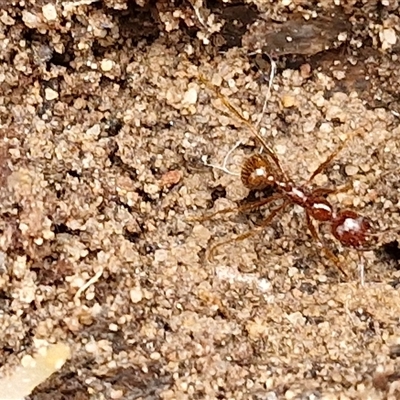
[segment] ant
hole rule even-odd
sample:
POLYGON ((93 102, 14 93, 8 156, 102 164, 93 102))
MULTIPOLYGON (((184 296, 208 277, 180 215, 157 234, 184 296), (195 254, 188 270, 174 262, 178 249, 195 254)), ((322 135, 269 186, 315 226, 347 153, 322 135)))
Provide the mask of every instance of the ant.
MULTIPOLYGON (((236 237, 217 243, 209 250, 207 258, 209 259, 218 247, 234 241, 239 241, 247 238, 262 230, 271 223, 273 219, 283 212, 291 205, 298 205, 305 209, 307 226, 313 239, 320 245, 325 253, 335 264, 344 276, 349 277, 341 266, 339 260, 323 242, 313 222, 329 224, 331 233, 344 247, 353 248, 357 250, 370 250, 371 239, 377 236, 370 219, 350 209, 337 209, 329 201, 326 196, 338 193, 348 189, 349 185, 337 188, 312 187, 311 182, 319 174, 324 171, 338 154, 345 146, 350 139, 364 132, 362 129, 356 130, 340 145, 327 158, 311 175, 305 183, 298 185, 286 174, 281 166, 278 156, 260 135, 252 124, 230 103, 228 99, 215 89, 211 83, 200 75, 200 80, 209 88, 215 92, 228 110, 232 113, 247 127, 257 140, 265 153, 255 154, 246 159, 242 166, 240 175, 243 185, 250 190, 274 189, 275 193, 268 197, 236 208, 221 210, 205 217, 200 220, 207 220, 218 214, 227 213, 234 211, 240 212, 254 210, 271 203, 282 201, 277 207, 273 208, 268 216, 256 229, 250 230, 236 237)), ((361 284, 364 285, 364 269, 362 263, 360 267, 361 284)))

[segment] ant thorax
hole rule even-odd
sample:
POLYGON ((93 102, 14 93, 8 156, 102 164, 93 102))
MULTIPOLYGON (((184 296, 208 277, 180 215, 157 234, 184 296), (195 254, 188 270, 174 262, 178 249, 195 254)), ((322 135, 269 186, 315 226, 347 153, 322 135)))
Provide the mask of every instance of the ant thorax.
POLYGON ((307 205, 311 193, 307 188, 294 186, 291 182, 279 182, 278 185, 284 192, 292 201, 294 203, 303 207, 307 205))
POLYGON ((290 199, 294 203, 306 209, 309 215, 314 219, 321 222, 325 222, 332 221, 335 217, 333 208, 327 199, 319 195, 314 193, 310 188, 302 186, 296 187, 290 182, 281 182, 283 183, 278 183, 278 185, 290 199))

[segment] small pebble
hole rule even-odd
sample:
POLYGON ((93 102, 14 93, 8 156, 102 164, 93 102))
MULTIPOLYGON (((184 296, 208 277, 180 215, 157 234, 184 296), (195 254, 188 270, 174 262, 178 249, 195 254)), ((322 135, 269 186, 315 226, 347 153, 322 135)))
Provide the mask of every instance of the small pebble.
POLYGON ((396 33, 393 28, 387 28, 385 29, 379 33, 379 37, 382 43, 382 49, 384 50, 388 49, 394 45, 395 45, 397 41, 397 37, 396 33))
POLYGON ((154 352, 150 354, 150 359, 155 360, 159 360, 161 358, 161 354, 158 352, 154 352))
POLYGON ((177 184, 180 180, 182 176, 182 175, 181 171, 177 170, 172 170, 163 174, 161 178, 161 186, 164 187, 168 187, 177 184))
POLYGON ((304 326, 306 321, 306 318, 299 312, 294 312, 294 313, 286 315, 286 317, 289 321, 291 324, 295 325, 304 326))
POLYGON ((282 97, 282 104, 284 108, 289 108, 294 106, 295 104, 295 97, 287 94, 282 97))
POLYGON ((37 27, 40 23, 40 19, 34 14, 28 11, 24 10, 22 12, 22 19, 24 23, 27 27, 32 29, 37 28, 37 27))
POLYGON ((310 64, 306 63, 300 66, 300 74, 302 78, 306 78, 310 77, 311 73, 311 68, 310 64))
POLYGON ((131 289, 129 293, 132 303, 139 303, 143 298, 143 292, 140 287, 136 287, 136 288, 131 289))
POLYGON ((100 66, 102 71, 105 72, 107 72, 111 71, 114 65, 114 62, 112 60, 108 59, 103 59, 101 62, 100 66))
POLYGON ((275 150, 278 155, 284 155, 286 153, 287 149, 288 148, 284 145, 279 145, 279 144, 275 146, 275 150))
POLYGON ((94 139, 98 137, 101 131, 101 128, 99 124, 95 124, 86 131, 86 135, 94 139))
POLYGON ((203 241, 207 241, 209 240, 211 236, 211 232, 205 227, 202 225, 196 225, 193 229, 193 236, 198 240, 203 241))
POLYGON ((117 390, 111 389, 110 391, 110 395, 111 399, 115 400, 119 399, 123 397, 124 393, 122 390, 117 390))
POLYGON ((357 174, 359 169, 357 166, 351 165, 347 165, 345 168, 345 172, 347 176, 353 176, 357 174))
POLYGON ((334 119, 338 119, 341 122, 345 122, 346 120, 346 114, 341 107, 335 106, 336 105, 331 105, 327 108, 326 113, 326 118, 329 122, 330 121, 334 119))
POLYGON ((45 89, 45 98, 47 101, 51 101, 57 99, 59 95, 58 94, 56 91, 48 87, 46 88, 45 89))
POLYGON ((49 3, 45 5, 42 8, 43 17, 48 21, 53 21, 57 19, 57 12, 56 8, 53 4, 49 3))
POLYGON ((189 88, 185 93, 183 99, 183 103, 187 105, 191 105, 196 104, 198 96, 197 90, 193 87, 191 88, 189 88))
POLYGON ((160 189, 158 185, 154 184, 145 184, 144 187, 144 192, 151 195, 155 195, 155 194, 159 193, 160 189))
POLYGON ((322 122, 324 123, 321 123, 320 128, 320 132, 322 133, 326 133, 324 134, 332 132, 333 130, 331 123, 326 122, 322 122))
POLYGON ((297 396, 295 392, 291 390, 289 390, 285 392, 285 399, 287 400, 291 400, 295 398, 297 396))

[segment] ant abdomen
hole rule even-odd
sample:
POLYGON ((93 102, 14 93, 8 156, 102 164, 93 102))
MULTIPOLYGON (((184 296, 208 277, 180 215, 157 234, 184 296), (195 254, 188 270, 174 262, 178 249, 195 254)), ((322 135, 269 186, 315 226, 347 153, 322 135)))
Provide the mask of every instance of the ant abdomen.
POLYGON ((251 190, 261 190, 276 184, 275 176, 275 172, 272 168, 270 162, 264 157, 260 154, 256 154, 248 158, 244 163, 242 167, 241 174, 241 179, 244 186, 251 190))
POLYGON ((352 247, 358 249, 362 249, 368 247, 369 241, 373 237, 372 226, 370 220, 354 211, 350 210, 343 210, 338 212, 332 222, 332 233, 335 238, 341 242, 343 246, 352 247))

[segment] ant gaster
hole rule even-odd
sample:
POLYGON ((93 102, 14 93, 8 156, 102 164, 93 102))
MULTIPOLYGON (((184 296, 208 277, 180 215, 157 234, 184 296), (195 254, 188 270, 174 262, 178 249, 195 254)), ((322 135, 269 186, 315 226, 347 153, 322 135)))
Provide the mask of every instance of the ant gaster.
MULTIPOLYGON (((214 91, 222 101, 225 106, 243 123, 248 127, 260 144, 265 154, 257 154, 250 157, 242 164, 241 175, 241 180, 245 187, 251 190, 262 190, 268 188, 274 188, 276 193, 268 197, 237 208, 238 211, 254 210, 260 207, 279 200, 284 202, 272 209, 269 215, 257 228, 240 235, 235 238, 217 243, 210 249, 209 254, 213 254, 216 248, 233 241, 243 240, 269 225, 273 219, 290 205, 299 205, 305 209, 307 225, 312 236, 322 247, 327 256, 331 259, 344 275, 348 275, 341 267, 338 259, 326 245, 324 245, 313 222, 329 224, 332 235, 344 246, 360 250, 368 250, 370 241, 376 234, 369 219, 355 211, 347 209, 342 210, 334 208, 331 203, 327 200, 326 196, 347 190, 348 186, 333 189, 320 187, 311 188, 311 181, 326 168, 344 147, 349 139, 362 133, 362 130, 355 131, 316 169, 304 184, 296 185, 286 174, 281 166, 277 155, 267 144, 254 127, 234 106, 205 79, 201 76, 201 81, 214 91)), ((204 219, 208 219, 218 214, 231 212, 236 209, 225 209, 210 215, 204 219)), ((363 284, 363 270, 361 266, 361 280, 363 284)))

